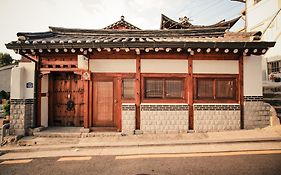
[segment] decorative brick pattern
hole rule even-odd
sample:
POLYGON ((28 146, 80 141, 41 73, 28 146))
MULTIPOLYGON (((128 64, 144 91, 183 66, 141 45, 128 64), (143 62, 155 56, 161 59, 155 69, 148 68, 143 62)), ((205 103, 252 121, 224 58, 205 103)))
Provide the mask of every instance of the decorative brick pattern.
POLYGON ((10 125, 11 123, 10 130, 10 134, 17 135, 25 135, 28 133, 28 129, 32 126, 33 120, 33 108, 34 100, 32 99, 11 99, 11 103, 10 114, 11 118, 10 125))
POLYGON ((263 101, 263 96, 244 96, 244 101, 263 101))
POLYGON ((145 104, 141 104, 141 128, 140 128, 143 132, 144 133, 172 133, 187 132, 188 130, 188 104, 155 104, 149 105, 145 104))
POLYGON ((199 104, 201 105, 194 105, 194 130, 197 132, 219 131, 228 130, 236 130, 240 129, 240 106, 236 104, 230 105, 216 105, 218 104, 210 105, 212 104, 204 105, 199 104))
POLYGON ((245 102, 244 103, 244 125, 245 129, 261 128, 270 125, 270 114, 271 116, 270 109, 270 105, 261 101, 247 101, 245 102))
POLYGON ((122 111, 135 111, 136 109, 135 104, 131 105, 125 105, 127 104, 123 105, 122 103, 122 111))
POLYGON ((136 108, 135 104, 122 104, 122 133, 129 134, 134 134, 135 126, 135 120, 136 108))
POLYGON ((158 105, 145 105, 141 106, 141 111, 184 111, 188 110, 188 105, 172 105, 166 104, 168 105, 162 104, 158 105))
POLYGON ((194 105, 194 109, 196 110, 200 110, 204 111, 209 110, 240 110, 240 105, 194 105))

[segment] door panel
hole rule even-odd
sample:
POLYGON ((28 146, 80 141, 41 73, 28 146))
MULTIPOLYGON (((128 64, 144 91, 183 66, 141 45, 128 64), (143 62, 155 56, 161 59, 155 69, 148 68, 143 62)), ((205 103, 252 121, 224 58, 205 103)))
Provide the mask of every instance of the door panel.
POLYGON ((52 107, 49 113, 49 126, 83 126, 83 122, 84 102, 83 98, 84 92, 84 87, 83 82, 79 76, 72 73, 53 73, 51 82, 52 81, 50 89, 50 99, 52 107), (69 107, 68 104, 72 105, 72 107, 69 107))
POLYGON ((96 126, 110 127, 114 126, 114 93, 113 89, 114 85, 113 81, 96 81, 94 84, 94 118, 93 125, 96 126))

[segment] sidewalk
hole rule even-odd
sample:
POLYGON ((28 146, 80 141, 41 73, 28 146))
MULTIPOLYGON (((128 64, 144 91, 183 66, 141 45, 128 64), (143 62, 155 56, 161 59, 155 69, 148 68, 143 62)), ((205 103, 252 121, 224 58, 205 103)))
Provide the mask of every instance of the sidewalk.
POLYGON ((82 138, 74 137, 59 138, 40 137, 31 136, 25 137, 18 141, 18 145, 12 145, 0 147, 0 151, 5 152, 23 152, 42 151, 51 150, 80 149, 103 148, 145 147, 149 147, 154 146, 154 147, 165 146, 175 146, 198 145, 223 144, 251 143, 255 143, 276 142, 281 143, 281 125, 277 126, 260 129, 231 131, 219 132, 197 133, 168 134, 150 134, 136 135, 122 136, 119 134, 106 136, 86 137, 82 138))

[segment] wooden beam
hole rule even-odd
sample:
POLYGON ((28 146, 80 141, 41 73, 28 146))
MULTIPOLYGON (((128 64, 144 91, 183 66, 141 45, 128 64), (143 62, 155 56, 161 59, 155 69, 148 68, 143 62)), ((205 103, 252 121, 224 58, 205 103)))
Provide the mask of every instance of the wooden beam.
POLYGON ((240 90, 239 88, 240 100, 239 99, 240 103, 240 128, 243 129, 244 129, 244 81, 243 83, 244 79, 244 70, 243 65, 244 67, 243 60, 243 55, 241 55, 239 61, 239 86, 240 90))
POLYGON ((136 88, 135 95, 136 111, 136 130, 139 130, 140 128, 140 111, 141 95, 141 71, 140 73, 141 69, 141 60, 139 55, 136 55, 136 80, 135 84, 136 88))
POLYGON ((75 68, 41 68, 40 70, 43 72, 76 72, 81 71, 81 69, 75 68))

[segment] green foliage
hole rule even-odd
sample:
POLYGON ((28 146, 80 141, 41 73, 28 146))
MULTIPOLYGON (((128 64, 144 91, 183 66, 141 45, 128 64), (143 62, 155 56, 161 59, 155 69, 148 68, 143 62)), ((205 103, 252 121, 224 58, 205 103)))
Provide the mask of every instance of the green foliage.
POLYGON ((9 100, 3 105, 4 115, 6 116, 10 115, 10 100, 9 100))
POLYGON ((13 63, 13 59, 12 58, 9 54, 5 53, 1 53, 0 51, 0 67, 7 65, 9 65, 13 63))
POLYGON ((9 94, 3 90, 1 91, 0 92, 0 99, 9 99, 9 94))

